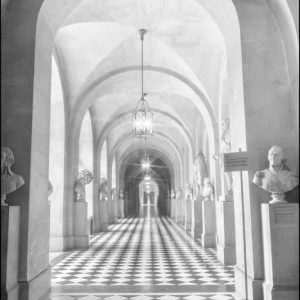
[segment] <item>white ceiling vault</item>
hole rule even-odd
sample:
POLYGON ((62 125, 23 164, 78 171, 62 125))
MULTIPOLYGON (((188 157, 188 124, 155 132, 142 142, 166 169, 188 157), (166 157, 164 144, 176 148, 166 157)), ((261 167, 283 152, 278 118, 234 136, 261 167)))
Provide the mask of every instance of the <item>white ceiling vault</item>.
MULTIPOLYGON (((221 13, 219 8, 219 20, 208 11, 213 4, 206 1, 186 0, 72 0, 72 9, 61 24, 55 38, 54 55, 59 68, 65 104, 65 108, 69 110, 68 115, 83 119, 84 114, 90 112, 98 147, 101 146, 105 139, 109 139, 111 148, 122 158, 128 142, 128 137, 132 130, 131 115, 141 95, 141 49, 139 29, 144 28, 148 31, 144 40, 144 62, 145 68, 144 87, 150 107, 154 112, 154 135, 151 139, 152 148, 157 143, 164 148, 172 161, 177 161, 176 152, 188 151, 190 162, 195 158, 195 128, 197 127, 197 137, 199 141, 203 133, 207 131, 208 117, 212 116, 217 119, 222 89, 222 82, 226 76, 228 43, 224 38, 224 33, 230 29, 230 19, 226 28, 220 28, 220 22, 225 20, 226 9, 221 13), (197 93, 196 89, 202 92, 197 93)), ((223 0, 227 9, 231 5, 229 0, 223 0)), ((132 138, 132 143, 140 143, 132 138)))

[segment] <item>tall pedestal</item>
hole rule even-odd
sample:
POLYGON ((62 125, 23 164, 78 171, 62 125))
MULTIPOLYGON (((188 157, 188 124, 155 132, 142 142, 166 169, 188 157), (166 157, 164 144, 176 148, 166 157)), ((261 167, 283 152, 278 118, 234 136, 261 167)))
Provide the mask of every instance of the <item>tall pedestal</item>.
POLYGON ((113 223, 113 224, 118 222, 117 211, 117 200, 111 200, 111 223, 113 223))
POLYGON ((104 232, 108 230, 108 202, 105 200, 100 200, 98 205, 99 209, 98 216, 99 214, 99 221, 98 219, 99 225, 99 232, 104 232))
POLYGON ((234 208, 233 197, 231 197, 231 201, 225 199, 220 197, 220 201, 216 202, 216 213, 217 235, 217 256, 219 261, 226 265, 234 265, 236 262, 235 234, 234 212, 234 208))
POLYGON ((84 248, 88 248, 89 246, 88 226, 89 226, 88 222, 87 211, 87 202, 75 202, 74 205, 74 244, 75 248, 80 248, 78 249, 84 248))
POLYGON ((117 203, 118 214, 118 218, 122 218, 120 219, 124 218, 124 200, 118 200, 117 203))
POLYGON ((176 218, 176 222, 180 224, 183 224, 183 208, 184 210, 183 204, 183 200, 181 196, 176 199, 177 211, 176 218))
POLYGON ((193 211, 192 202, 193 200, 189 197, 188 197, 185 202, 185 230, 187 231, 191 231, 192 225, 192 219, 193 211))
POLYGON ((166 214, 169 216, 171 216, 171 199, 169 198, 167 198, 166 209, 166 214))
POLYGON ((261 204, 262 214, 262 221, 263 243, 265 280, 263 286, 264 300, 290 300, 299 299, 299 204, 261 204))
POLYGON ((213 201, 202 201, 202 213, 203 231, 201 239, 202 241, 202 246, 205 248, 214 248, 216 245, 216 228, 215 207, 215 202, 213 201))
POLYGON ((16 206, 2 206, 1 209, 1 300, 19 300, 18 294, 19 292, 18 277, 19 249, 19 239, 20 217, 20 207, 16 206))
POLYGON ((107 203, 107 207, 108 219, 108 223, 109 225, 113 224, 112 209, 112 204, 111 200, 108 200, 107 203))
POLYGON ((175 198, 171 198, 171 218, 175 221, 176 221, 177 211, 177 207, 176 198, 174 197, 175 198))
POLYGON ((192 226, 192 235, 195 239, 197 238, 201 238, 203 232, 202 218, 202 200, 199 196, 193 203, 193 207, 192 226))

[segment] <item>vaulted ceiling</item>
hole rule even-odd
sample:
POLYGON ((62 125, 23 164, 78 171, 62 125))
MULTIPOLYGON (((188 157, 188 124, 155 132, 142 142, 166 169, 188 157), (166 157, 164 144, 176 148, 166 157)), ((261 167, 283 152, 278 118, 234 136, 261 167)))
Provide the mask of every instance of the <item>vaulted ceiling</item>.
MULTIPOLYGON (((127 143, 143 146, 143 144, 131 137, 132 127, 131 115, 141 95, 141 46, 139 29, 144 28, 148 31, 144 40, 144 63, 145 67, 144 88, 150 106, 154 113, 154 135, 149 143, 155 148, 159 144, 174 161, 179 158, 174 153, 189 153, 191 161, 195 151, 195 134, 200 139, 205 130, 207 119, 205 109, 209 108, 213 114, 217 115, 227 61, 225 40, 216 19, 204 8, 203 1, 191 0, 113 0, 83 0, 78 3, 61 25, 56 37, 54 55, 59 68, 66 109, 74 114, 83 107, 88 109, 92 119, 94 133, 97 139, 109 139, 111 148, 121 156, 131 148, 125 147, 127 143)), ((229 2, 224 0, 227 8, 229 2)))

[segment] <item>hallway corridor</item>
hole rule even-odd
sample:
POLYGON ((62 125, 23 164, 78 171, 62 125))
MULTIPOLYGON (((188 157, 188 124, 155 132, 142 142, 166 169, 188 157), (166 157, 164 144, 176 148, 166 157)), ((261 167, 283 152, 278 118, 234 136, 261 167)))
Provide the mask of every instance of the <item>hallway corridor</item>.
POLYGON ((151 212, 145 207, 144 212, 140 212, 140 216, 123 219, 117 224, 111 225, 108 232, 101 233, 92 238, 89 249, 75 251, 52 268, 52 293, 51 300, 66 299, 96 300, 100 299, 121 300, 133 299, 138 300, 149 300, 153 299, 172 300, 182 299, 191 300, 227 300, 234 299, 232 295, 234 291, 234 277, 233 266, 224 266, 217 261, 215 253, 212 249, 203 249, 199 242, 195 242, 183 229, 169 218, 154 211, 154 207, 150 207, 151 212))

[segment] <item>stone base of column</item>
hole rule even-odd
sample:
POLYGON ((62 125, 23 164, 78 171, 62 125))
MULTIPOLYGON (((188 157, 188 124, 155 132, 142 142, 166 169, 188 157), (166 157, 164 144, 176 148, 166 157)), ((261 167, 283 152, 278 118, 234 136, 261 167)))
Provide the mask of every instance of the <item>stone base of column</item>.
POLYGON ((99 226, 99 232, 104 232, 108 231, 108 202, 105 200, 100 200, 98 204, 99 210, 98 212, 99 218, 98 222, 99 226))
POLYGON ((264 259, 265 281, 263 285, 264 300, 278 300, 280 299, 291 300, 299 298, 299 204, 280 204, 262 204, 262 223, 263 241, 264 259))
MULTIPOLYGON (((217 201, 216 204, 216 210, 217 232, 217 257, 223 264, 228 265, 234 265, 236 262, 235 236, 234 211, 234 203, 229 201, 217 201)), ((220 197, 220 200, 224 199, 226 196, 224 197, 220 197)))
MULTIPOLYGON (((264 299, 263 296, 263 288, 262 290, 263 280, 261 279, 255 279, 249 276, 247 276, 248 294, 248 299, 251 300, 260 300, 264 299)), ((246 299, 245 294, 245 272, 240 267, 236 265, 234 271, 235 269, 235 289, 236 287, 235 295, 235 299, 238 300, 244 300, 246 299)))
POLYGON ((18 299, 19 286, 18 281, 18 266, 19 248, 20 214, 20 206, 2 206, 1 209, 1 299, 16 300, 18 299))
POLYGON ((193 212, 193 216, 192 221, 193 219, 192 225, 192 229, 191 231, 192 235, 195 239, 200 238, 201 238, 203 231, 202 225, 203 227, 202 220, 202 200, 200 199, 198 199, 193 202, 194 207, 193 212))
POLYGON ((87 202, 75 202, 74 205, 74 218, 77 222, 74 222, 74 246, 76 249, 81 248, 88 248, 89 246, 88 224, 87 209, 87 202))
POLYGON ((50 236, 50 240, 49 249, 50 252, 61 252, 69 250, 74 249, 74 237, 72 236, 64 237, 60 237, 50 236))
POLYGON ((46 269, 29 281, 23 281, 19 283, 19 298, 16 299, 27 300, 34 300, 32 299, 46 300, 50 299, 51 285, 51 271, 50 267, 47 267, 46 269))
POLYGON ((221 264, 228 265, 234 265, 236 262, 236 250, 235 246, 224 246, 217 242, 217 256, 219 261, 223 263, 221 264))
POLYGON ((212 248, 216 247, 216 235, 215 206, 215 202, 213 201, 202 201, 202 212, 203 232, 201 238, 202 246, 205 248, 212 248))

